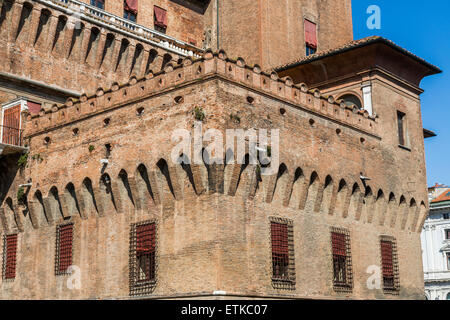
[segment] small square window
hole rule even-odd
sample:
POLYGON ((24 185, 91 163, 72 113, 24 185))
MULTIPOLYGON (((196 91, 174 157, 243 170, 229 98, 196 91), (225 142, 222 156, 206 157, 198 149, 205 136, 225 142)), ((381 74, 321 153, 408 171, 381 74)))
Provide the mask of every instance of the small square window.
POLYGON ((133 22, 136 22, 137 20, 137 15, 134 13, 130 11, 126 10, 124 10, 124 18, 133 22))
POLYGON ((104 9, 104 0, 91 0, 90 3, 91 5, 101 9, 104 9))
POLYGON ((312 55, 316 53, 316 48, 311 47, 307 45, 306 48, 306 56, 312 55))
POLYGON ((448 213, 444 214, 443 215, 443 219, 445 220, 449 220, 450 218, 450 214, 448 213))

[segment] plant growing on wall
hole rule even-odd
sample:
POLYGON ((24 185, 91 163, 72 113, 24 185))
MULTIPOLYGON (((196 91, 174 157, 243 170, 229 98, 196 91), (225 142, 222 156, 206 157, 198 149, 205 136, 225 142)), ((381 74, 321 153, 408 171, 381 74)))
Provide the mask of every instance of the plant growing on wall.
POLYGON ((230 120, 231 120, 238 124, 242 121, 241 120, 239 116, 234 114, 230 114, 230 120))
POLYGON ((202 108, 200 107, 195 107, 194 110, 194 118, 199 121, 203 121, 206 117, 206 116, 202 108))
POLYGON ((25 204, 26 200, 26 197, 25 192, 23 187, 21 187, 18 189, 17 196, 17 200, 19 205, 21 205, 25 204))
POLYGON ((89 145, 89 151, 90 153, 94 151, 95 147, 93 145, 89 145))
POLYGON ((18 168, 22 168, 26 167, 28 158, 28 153, 24 153, 26 154, 22 154, 19 158, 17 162, 17 165, 20 167, 18 168))

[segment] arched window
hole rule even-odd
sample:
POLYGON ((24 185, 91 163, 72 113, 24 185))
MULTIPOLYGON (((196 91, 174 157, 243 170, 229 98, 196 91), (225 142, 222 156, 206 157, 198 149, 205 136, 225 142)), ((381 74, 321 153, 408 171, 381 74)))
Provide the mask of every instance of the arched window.
POLYGON ((352 106, 354 105, 358 107, 356 108, 363 109, 361 101, 356 95, 350 94, 346 94, 339 98, 340 99, 344 100, 345 104, 348 106, 352 106))

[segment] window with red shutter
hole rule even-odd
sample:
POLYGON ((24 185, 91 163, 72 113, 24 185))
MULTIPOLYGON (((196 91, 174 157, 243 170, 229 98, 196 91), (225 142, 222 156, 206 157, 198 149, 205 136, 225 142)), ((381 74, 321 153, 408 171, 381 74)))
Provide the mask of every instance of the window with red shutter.
POLYGON ((4 236, 3 255, 3 280, 11 280, 15 279, 16 271, 16 259, 18 234, 13 234, 4 236))
POLYGON ((2 138, 1 142, 5 144, 15 145, 17 146, 21 145, 20 114, 21 108, 20 104, 3 110, 3 116, 2 127, 0 128, 2 132, 2 138))
POLYGON ((271 225, 272 247, 272 256, 273 274, 273 278, 277 279, 286 280, 289 276, 288 272, 289 262, 288 237, 288 226, 285 224, 276 223, 272 222, 271 225))
POLYGON ((348 291, 352 289, 353 283, 352 266, 351 262, 350 243, 350 238, 349 233, 346 229, 332 228, 331 237, 332 254, 333 264, 333 282, 335 290, 342 291, 340 290, 348 291))
POLYGON ((56 252, 55 275, 63 275, 68 274, 68 269, 72 264, 73 227, 73 222, 68 224, 57 226, 56 247, 56 252))
POLYGON ((154 24, 155 30, 164 33, 166 33, 166 31, 168 23, 167 11, 157 6, 154 6, 154 24))
POLYGON ((146 221, 131 225, 130 244, 130 295, 142 295, 151 293, 154 289, 156 285, 156 242, 157 238, 156 236, 157 226, 155 221, 146 221))
POLYGON ((396 246, 395 239, 391 237, 382 236, 380 241, 381 259, 382 272, 383 282, 383 288, 385 292, 395 292, 399 290, 398 281, 398 266, 396 250, 396 246))
POLYGON ((124 18, 129 20, 133 22, 136 22, 137 20, 138 6, 138 0, 124 0, 124 18))
POLYGON ((306 53, 307 56, 313 54, 317 51, 318 44, 317 37, 317 28, 316 24, 310 21, 305 19, 304 22, 305 33, 306 53))
POLYGON ((152 224, 148 224, 137 226, 136 234, 137 238, 136 254, 137 264, 139 269, 138 276, 138 282, 154 280, 155 276, 155 249, 156 245, 155 240, 155 223, 150 223, 152 224))
POLYGON ((293 223, 291 220, 274 217, 270 219, 271 246, 272 260, 272 283, 274 288, 280 289, 295 290, 295 273, 294 254, 293 231, 293 223))

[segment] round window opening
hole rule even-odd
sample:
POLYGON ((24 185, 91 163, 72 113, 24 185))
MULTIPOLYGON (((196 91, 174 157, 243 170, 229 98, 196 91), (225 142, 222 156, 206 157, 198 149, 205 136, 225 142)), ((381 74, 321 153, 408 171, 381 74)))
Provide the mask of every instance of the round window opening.
POLYGON ((362 104, 360 100, 357 96, 351 94, 347 94, 339 98, 345 101, 344 102, 346 105, 351 107, 355 105, 358 109, 362 109, 362 104))

